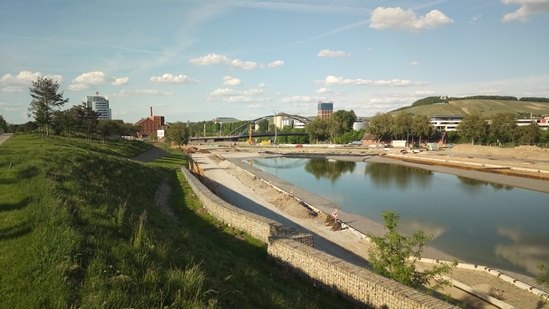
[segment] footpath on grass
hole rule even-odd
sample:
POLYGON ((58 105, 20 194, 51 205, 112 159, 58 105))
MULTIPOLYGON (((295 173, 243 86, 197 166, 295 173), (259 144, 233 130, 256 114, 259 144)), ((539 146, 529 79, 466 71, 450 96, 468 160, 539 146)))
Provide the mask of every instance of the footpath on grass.
POLYGON ((0 134, 0 145, 10 137, 12 136, 12 133, 2 133, 4 134, 0 134))

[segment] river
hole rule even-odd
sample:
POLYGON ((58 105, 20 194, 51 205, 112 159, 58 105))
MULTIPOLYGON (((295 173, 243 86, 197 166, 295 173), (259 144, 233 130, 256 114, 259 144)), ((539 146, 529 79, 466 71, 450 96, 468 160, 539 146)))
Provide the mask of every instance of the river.
POLYGON ((549 194, 479 181, 473 179, 404 166, 379 163, 336 161, 323 158, 282 158, 255 158, 253 166, 339 204, 345 212, 364 216, 382 224, 381 215, 384 210, 392 210, 400 215, 399 229, 404 233, 411 233, 418 228, 433 235, 430 245, 470 263, 485 265, 528 275, 535 275, 539 272, 537 266, 540 262, 549 266, 549 194))

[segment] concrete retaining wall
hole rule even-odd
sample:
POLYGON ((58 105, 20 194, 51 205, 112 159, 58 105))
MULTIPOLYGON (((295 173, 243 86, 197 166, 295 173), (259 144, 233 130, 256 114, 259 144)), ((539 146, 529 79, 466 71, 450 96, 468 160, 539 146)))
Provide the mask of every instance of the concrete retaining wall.
POLYGON ((231 226, 243 231, 268 244, 268 254, 277 261, 314 282, 314 284, 333 292, 338 292, 350 299, 373 308, 425 309, 430 308, 457 308, 447 303, 386 278, 378 275, 368 270, 327 254, 314 248, 312 235, 300 233, 294 229, 241 209, 224 201, 214 194, 186 169, 182 167, 182 171, 190 186, 208 212, 219 220, 231 226))

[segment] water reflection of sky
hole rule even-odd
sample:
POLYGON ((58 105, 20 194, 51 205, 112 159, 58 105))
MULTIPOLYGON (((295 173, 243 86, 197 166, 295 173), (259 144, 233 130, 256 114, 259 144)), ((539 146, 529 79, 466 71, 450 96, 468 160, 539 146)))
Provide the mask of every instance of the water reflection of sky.
POLYGON ((444 251, 473 263, 488 265, 523 273, 537 274, 537 263, 549 264, 549 207, 547 202, 549 194, 487 183, 457 176, 401 166, 375 163, 330 161, 323 159, 270 158, 254 160, 254 166, 296 185, 333 201, 341 206, 345 212, 358 214, 372 219, 381 223, 381 213, 385 210, 392 210, 400 214, 400 229, 405 232, 411 232, 419 228, 436 236, 431 244, 444 251))

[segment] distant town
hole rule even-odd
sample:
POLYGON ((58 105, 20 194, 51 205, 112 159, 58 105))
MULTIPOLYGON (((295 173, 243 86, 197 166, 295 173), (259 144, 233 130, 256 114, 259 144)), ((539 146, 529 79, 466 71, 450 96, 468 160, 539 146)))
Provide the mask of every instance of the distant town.
MULTIPOLYGON (((295 144, 316 143, 347 144, 370 147, 382 147, 398 145, 404 147, 420 147, 435 143, 442 146, 450 143, 467 142, 482 144, 526 144, 549 143, 549 98, 520 98, 505 96, 478 96, 462 98, 453 98, 446 96, 429 97, 417 101, 409 107, 368 117, 359 117, 353 111, 333 110, 338 105, 332 101, 318 101, 316 105, 317 115, 309 116, 297 115, 281 112, 249 120, 243 120, 222 116, 198 122, 169 122, 164 115, 155 115, 153 106, 149 106, 148 115, 133 123, 125 123, 121 120, 112 119, 111 101, 97 92, 95 95, 87 96, 82 104, 62 111, 62 100, 50 106, 41 105, 40 98, 34 100, 29 110, 33 112, 34 120, 24 124, 9 124, 0 114, 0 131, 13 133, 46 130, 58 135, 75 135, 82 134, 89 138, 120 138, 156 141, 173 141, 173 134, 183 136, 177 141, 185 143, 246 142, 250 144, 295 144), (467 110, 472 110, 474 106, 493 111, 489 114, 481 110, 459 114, 446 108, 455 108, 461 104, 468 104, 467 110), (520 103, 515 110, 508 108, 498 112, 497 106, 511 106, 516 103, 520 103), (45 113, 49 113, 46 121, 40 117, 45 113), (435 112, 449 110, 448 114, 438 114, 435 112)), ((53 82, 46 79, 33 83, 35 87, 46 87, 53 82)))

